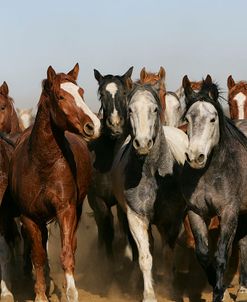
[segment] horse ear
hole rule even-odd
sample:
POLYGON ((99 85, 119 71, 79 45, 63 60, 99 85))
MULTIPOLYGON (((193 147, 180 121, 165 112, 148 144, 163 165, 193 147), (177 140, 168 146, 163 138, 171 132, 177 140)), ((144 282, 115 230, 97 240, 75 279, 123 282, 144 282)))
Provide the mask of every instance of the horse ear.
POLYGON ((204 81, 205 84, 210 85, 213 83, 212 80, 211 76, 208 74, 206 77, 206 79, 204 81))
POLYGON ((234 85, 235 87, 235 82, 233 78, 232 79, 232 75, 230 75, 227 80, 227 84, 229 91, 234 85))
POLYGON ((146 73, 147 75, 145 68, 146 67, 143 67, 140 73, 140 82, 143 83, 146 77, 146 73))
POLYGON ((219 91, 217 85, 215 83, 214 84, 210 75, 207 75, 206 79, 204 80, 203 81, 201 89, 201 91, 205 91, 209 96, 212 100, 217 101, 217 100, 219 96, 219 91))
POLYGON ((190 80, 189 80, 187 75, 186 74, 183 78, 182 83, 182 88, 183 86, 185 96, 188 97, 192 94, 193 91, 191 87, 191 83, 190 80))
POLYGON ((94 75, 95 79, 99 82, 98 83, 102 81, 103 79, 103 77, 98 70, 94 69, 94 75))
POLYGON ((134 67, 133 66, 128 69, 128 70, 122 77, 126 78, 124 79, 130 78, 131 78, 131 77, 133 70, 134 67))
POLYGON ((56 74, 55 70, 50 66, 49 66, 47 70, 47 78, 49 82, 53 82, 54 78, 55 78, 56 74))
POLYGON ((0 88, 0 93, 5 96, 7 96, 9 92, 8 86, 6 82, 4 81, 0 88))
POLYGON ((131 77, 133 70, 133 66, 128 69, 128 70, 122 77, 124 80, 128 89, 131 90, 133 86, 133 83, 131 77))
POLYGON ((161 65, 158 75, 160 79, 165 79, 165 77, 166 73, 165 70, 161 65))
POLYGON ((74 67, 71 71, 69 71, 67 75, 73 76, 71 77, 76 81, 78 77, 79 71, 79 65, 77 62, 74 67))

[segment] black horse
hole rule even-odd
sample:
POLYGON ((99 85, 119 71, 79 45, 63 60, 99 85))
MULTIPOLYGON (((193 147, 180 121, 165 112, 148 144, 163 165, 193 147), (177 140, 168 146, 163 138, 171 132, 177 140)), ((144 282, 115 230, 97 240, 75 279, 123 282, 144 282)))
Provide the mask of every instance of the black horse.
MULTIPOLYGON (((223 282, 224 273, 227 267, 227 262, 231 253, 232 245, 238 227, 238 234, 242 233, 239 241, 241 253, 241 276, 240 281, 241 285, 239 295, 243 294, 247 284, 247 276, 244 262, 247 242, 244 230, 241 226, 243 222, 242 215, 247 209, 247 138, 224 114, 219 101, 219 89, 208 74, 199 92, 192 91, 190 80, 185 76, 183 80, 183 86, 186 98, 186 109, 185 118, 188 123, 188 130, 189 146, 186 154, 187 162, 184 166, 182 177, 182 190, 187 203, 190 222, 195 240, 197 257, 207 276, 209 282, 213 289, 213 301, 218 302, 222 301, 225 289, 223 282), (220 223, 220 231, 216 249, 213 255, 209 244, 207 227, 211 217, 218 215, 220 223)), ((246 295, 244 300, 236 301, 246 301, 246 295)))
MULTIPOLYGON (((94 159, 93 170, 93 180, 88 193, 88 200, 89 204, 93 210, 98 229, 98 241, 99 247, 104 247, 108 257, 112 258, 113 254, 112 246, 114 237, 114 232, 113 215, 111 210, 112 206, 117 205, 116 200, 113 194, 112 181, 110 173, 115 154, 122 141, 126 136, 126 117, 127 95, 132 82, 131 75, 134 67, 131 67, 123 76, 115 75, 108 75, 102 76, 99 71, 94 70, 95 77, 99 85, 98 92, 101 103, 100 111, 103 112, 101 136, 89 145, 90 150, 94 159)), ((125 228, 124 231, 128 232, 127 220, 119 208, 118 209, 119 217, 122 221, 121 225, 125 228)))

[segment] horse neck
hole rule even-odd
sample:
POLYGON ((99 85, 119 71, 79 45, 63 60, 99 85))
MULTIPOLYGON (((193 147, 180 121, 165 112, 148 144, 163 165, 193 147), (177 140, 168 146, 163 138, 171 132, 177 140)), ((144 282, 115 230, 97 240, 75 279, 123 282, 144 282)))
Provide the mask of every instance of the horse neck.
POLYGON ((11 123, 10 133, 9 131, 10 135, 11 134, 19 132, 22 132, 22 130, 20 126, 18 117, 16 112, 14 108, 12 108, 11 123))
POLYGON ((36 118, 30 135, 29 142, 30 149, 37 159, 37 160, 47 162, 55 162, 59 158, 63 156, 62 148, 63 148, 65 140, 64 131, 60 130, 53 122, 51 118, 50 111, 48 105, 49 99, 41 101, 39 106, 36 118))
POLYGON ((143 165, 142 167, 144 174, 148 177, 153 176, 158 172, 160 176, 164 176, 167 174, 172 174, 173 172, 174 159, 173 158, 167 142, 164 134, 162 126, 160 121, 158 128, 158 129, 154 144, 152 148, 148 154, 144 159, 143 165))

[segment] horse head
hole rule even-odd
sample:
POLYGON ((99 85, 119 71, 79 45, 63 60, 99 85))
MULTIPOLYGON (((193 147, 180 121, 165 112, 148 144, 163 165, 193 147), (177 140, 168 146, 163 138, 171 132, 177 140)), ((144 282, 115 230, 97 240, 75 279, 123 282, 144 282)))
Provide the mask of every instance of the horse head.
POLYGON ((121 135, 124 131, 126 116, 126 110, 127 102, 126 100, 129 90, 132 86, 132 82, 131 78, 133 67, 131 67, 126 73, 121 76, 117 75, 101 75, 99 71, 95 69, 93 74, 98 82, 99 86, 98 92, 101 103, 101 108, 103 111, 103 124, 104 130, 108 133, 113 137, 117 137, 121 135))
POLYGON ((247 82, 243 81, 240 81, 236 83, 233 78, 231 74, 227 79, 228 93, 228 100, 230 115, 231 119, 246 119, 247 117, 247 82))
POLYGON ((88 107, 84 101, 83 94, 84 96, 84 91, 76 82, 79 71, 79 66, 77 63, 72 70, 66 74, 64 73, 56 73, 54 69, 50 66, 47 71, 47 79, 43 81, 43 87, 44 97, 49 99, 50 111, 51 117, 55 125, 64 131, 67 130, 82 135, 87 140, 96 139, 100 133, 100 121, 92 111, 88 107))

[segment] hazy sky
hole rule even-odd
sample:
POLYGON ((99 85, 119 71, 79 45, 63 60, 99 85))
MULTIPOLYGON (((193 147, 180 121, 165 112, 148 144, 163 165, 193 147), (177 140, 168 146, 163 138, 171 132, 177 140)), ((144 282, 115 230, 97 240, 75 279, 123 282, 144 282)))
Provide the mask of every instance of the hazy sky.
POLYGON ((41 80, 46 77, 46 72, 49 65, 59 72, 68 72, 78 61, 80 65, 80 72, 78 82, 85 90, 85 100, 94 111, 100 107, 97 97, 97 84, 93 74, 93 68, 97 69, 103 74, 124 74, 130 66, 134 65, 133 79, 137 79, 141 68, 145 66, 147 70, 157 71, 162 64, 166 71, 166 82, 168 90, 174 90, 180 86, 183 75, 188 74, 189 78, 193 80, 201 79, 209 73, 220 85, 226 92, 226 79, 230 73, 237 80, 247 80, 247 21, 246 17, 247 7, 247 0, 210 0, 206 1, 192 0, 143 0, 139 1, 131 0, 97 0, 84 1, 44 0, 40 1, 30 0, 1 1, 0 31, 1 35, 0 68, 0 82, 6 81, 9 85, 10 95, 14 98, 16 107, 36 107, 41 91, 41 80))

